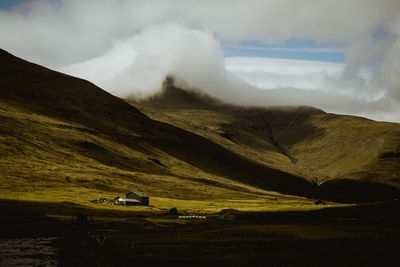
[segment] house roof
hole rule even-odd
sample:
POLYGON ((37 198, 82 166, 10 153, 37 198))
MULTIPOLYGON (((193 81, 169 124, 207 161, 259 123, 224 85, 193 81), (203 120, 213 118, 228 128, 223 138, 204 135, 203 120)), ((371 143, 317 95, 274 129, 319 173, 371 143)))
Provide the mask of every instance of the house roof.
POLYGON ((125 195, 127 196, 131 194, 134 194, 140 197, 147 197, 147 196, 140 192, 130 192, 125 195))

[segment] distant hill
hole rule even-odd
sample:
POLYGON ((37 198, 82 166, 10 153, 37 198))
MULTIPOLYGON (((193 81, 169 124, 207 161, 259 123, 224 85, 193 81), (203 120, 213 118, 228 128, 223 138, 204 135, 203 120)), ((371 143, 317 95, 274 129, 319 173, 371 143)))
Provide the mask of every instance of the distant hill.
MULTIPOLYGON (((198 134, 240 155, 260 163, 307 179, 316 184, 320 184, 319 190, 325 190, 330 191, 333 187, 340 192, 347 191, 346 187, 352 188, 359 186, 367 191, 371 189, 371 194, 379 190, 375 188, 387 185, 400 188, 400 124, 394 123, 378 122, 359 117, 331 114, 312 107, 271 107, 267 108, 241 107, 224 104, 201 93, 179 89, 170 80, 165 82, 163 90, 160 94, 134 105, 153 118, 176 126, 198 134)), ((345 193, 346 197, 352 198, 352 193, 345 193)))

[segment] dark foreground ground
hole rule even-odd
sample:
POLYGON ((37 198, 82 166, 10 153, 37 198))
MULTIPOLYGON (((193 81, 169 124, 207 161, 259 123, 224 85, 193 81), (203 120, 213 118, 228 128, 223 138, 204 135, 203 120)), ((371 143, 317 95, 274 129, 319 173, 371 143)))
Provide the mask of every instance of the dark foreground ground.
MULTIPOLYGON (((112 212, 105 210, 86 210, 81 207, 67 203, 55 204, 18 202, 2 200, 0 204, 2 212, 0 219, 1 233, 0 244, 12 244, 18 241, 49 237, 57 237, 48 239, 56 252, 53 256, 38 252, 39 257, 46 258, 46 263, 64 266, 132 266, 140 264, 142 266, 233 266, 399 266, 400 216, 400 201, 370 204, 341 208, 329 208, 315 211, 295 212, 248 213, 226 210, 217 214, 207 214, 205 218, 183 218, 165 213, 112 212)), ((4 266, 17 266, 16 262, 25 262, 18 258, 18 254, 13 254, 14 261, 2 253, 0 264, 4 266)), ((3 246, 3 250, 11 249, 3 246)))

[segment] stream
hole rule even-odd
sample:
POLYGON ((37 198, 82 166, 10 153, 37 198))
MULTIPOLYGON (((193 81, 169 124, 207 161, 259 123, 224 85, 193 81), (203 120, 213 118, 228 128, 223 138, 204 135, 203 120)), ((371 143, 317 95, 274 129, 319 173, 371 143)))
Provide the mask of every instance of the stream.
POLYGON ((52 241, 57 239, 57 237, 43 237, 41 238, 22 238, 4 239, 0 239, 0 266, 58 266, 57 255, 57 249, 52 246, 51 243, 52 241))

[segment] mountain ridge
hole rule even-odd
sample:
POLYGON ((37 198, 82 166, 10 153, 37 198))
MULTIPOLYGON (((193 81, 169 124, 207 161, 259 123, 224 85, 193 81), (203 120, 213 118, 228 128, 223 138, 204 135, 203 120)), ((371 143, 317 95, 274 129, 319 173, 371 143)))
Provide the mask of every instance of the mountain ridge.
MULTIPOLYGON (((193 108, 188 105, 176 105, 172 102, 167 106, 157 104, 167 102, 162 99, 165 95, 171 95, 171 91, 177 96, 184 94, 192 94, 192 98, 197 97, 206 100, 202 95, 188 91, 183 93, 170 82, 162 89, 168 93, 161 93, 152 98, 133 105, 151 117, 197 133, 239 154, 269 166, 306 178, 315 184, 323 184, 326 188, 328 182, 336 184, 351 180, 361 182, 382 183, 397 187, 400 185, 400 159, 399 155, 400 131, 400 124, 393 123, 377 122, 360 117, 330 114, 312 107, 237 107, 213 101, 211 110, 206 104, 202 109, 197 106, 193 108)), ((170 101, 175 99, 168 97, 170 101)))
MULTIPOLYGON (((348 197, 338 197, 331 193, 330 186, 324 193, 313 181, 307 181, 300 173, 290 172, 264 161, 257 161, 257 157, 248 157, 239 150, 232 149, 219 139, 211 138, 203 133, 175 123, 160 121, 99 88, 87 81, 53 71, 17 58, 5 52, 0 52, 0 100, 2 108, 0 112, 0 148, 4 156, 0 163, 5 194, 23 192, 23 198, 44 198, 57 196, 62 199, 83 199, 80 195, 112 194, 134 187, 153 195, 155 199, 163 203, 162 199, 240 199, 254 199, 262 202, 263 196, 276 195, 285 202, 299 197, 320 198, 346 202, 348 197), (68 187, 71 193, 63 192, 68 187)), ((275 153, 275 161, 282 165, 295 164, 290 150, 276 144, 285 144, 275 132, 283 130, 277 126, 272 129, 274 137, 270 136, 274 121, 268 120, 271 125, 258 124, 268 113, 262 115, 260 120, 258 109, 245 112, 240 108, 230 106, 243 120, 237 122, 240 127, 222 120, 222 127, 217 135, 231 145, 233 138, 246 141, 245 146, 255 153, 262 143, 275 153), (266 137, 267 142, 261 138, 251 139, 257 133, 266 137), (250 139, 243 139, 242 135, 250 135, 250 139)), ((217 109, 210 108, 209 97, 203 95, 201 101, 189 94, 189 100, 196 103, 197 107, 191 114, 197 114, 204 124, 204 112, 223 111, 227 107, 217 101, 212 103, 217 109), (204 110, 203 104, 209 105, 208 110, 204 110)), ((367 198, 368 190, 360 193, 364 197, 363 201, 373 199, 392 198, 396 191, 386 187, 367 198)), ((305 110, 298 119, 302 121, 322 112, 311 108, 301 108, 305 110)), ((290 112, 279 110, 280 120, 288 120, 299 115, 296 108, 290 112)), ((181 102, 180 109, 189 107, 186 100, 181 102)), ((338 192, 344 188, 339 187, 338 192)))

